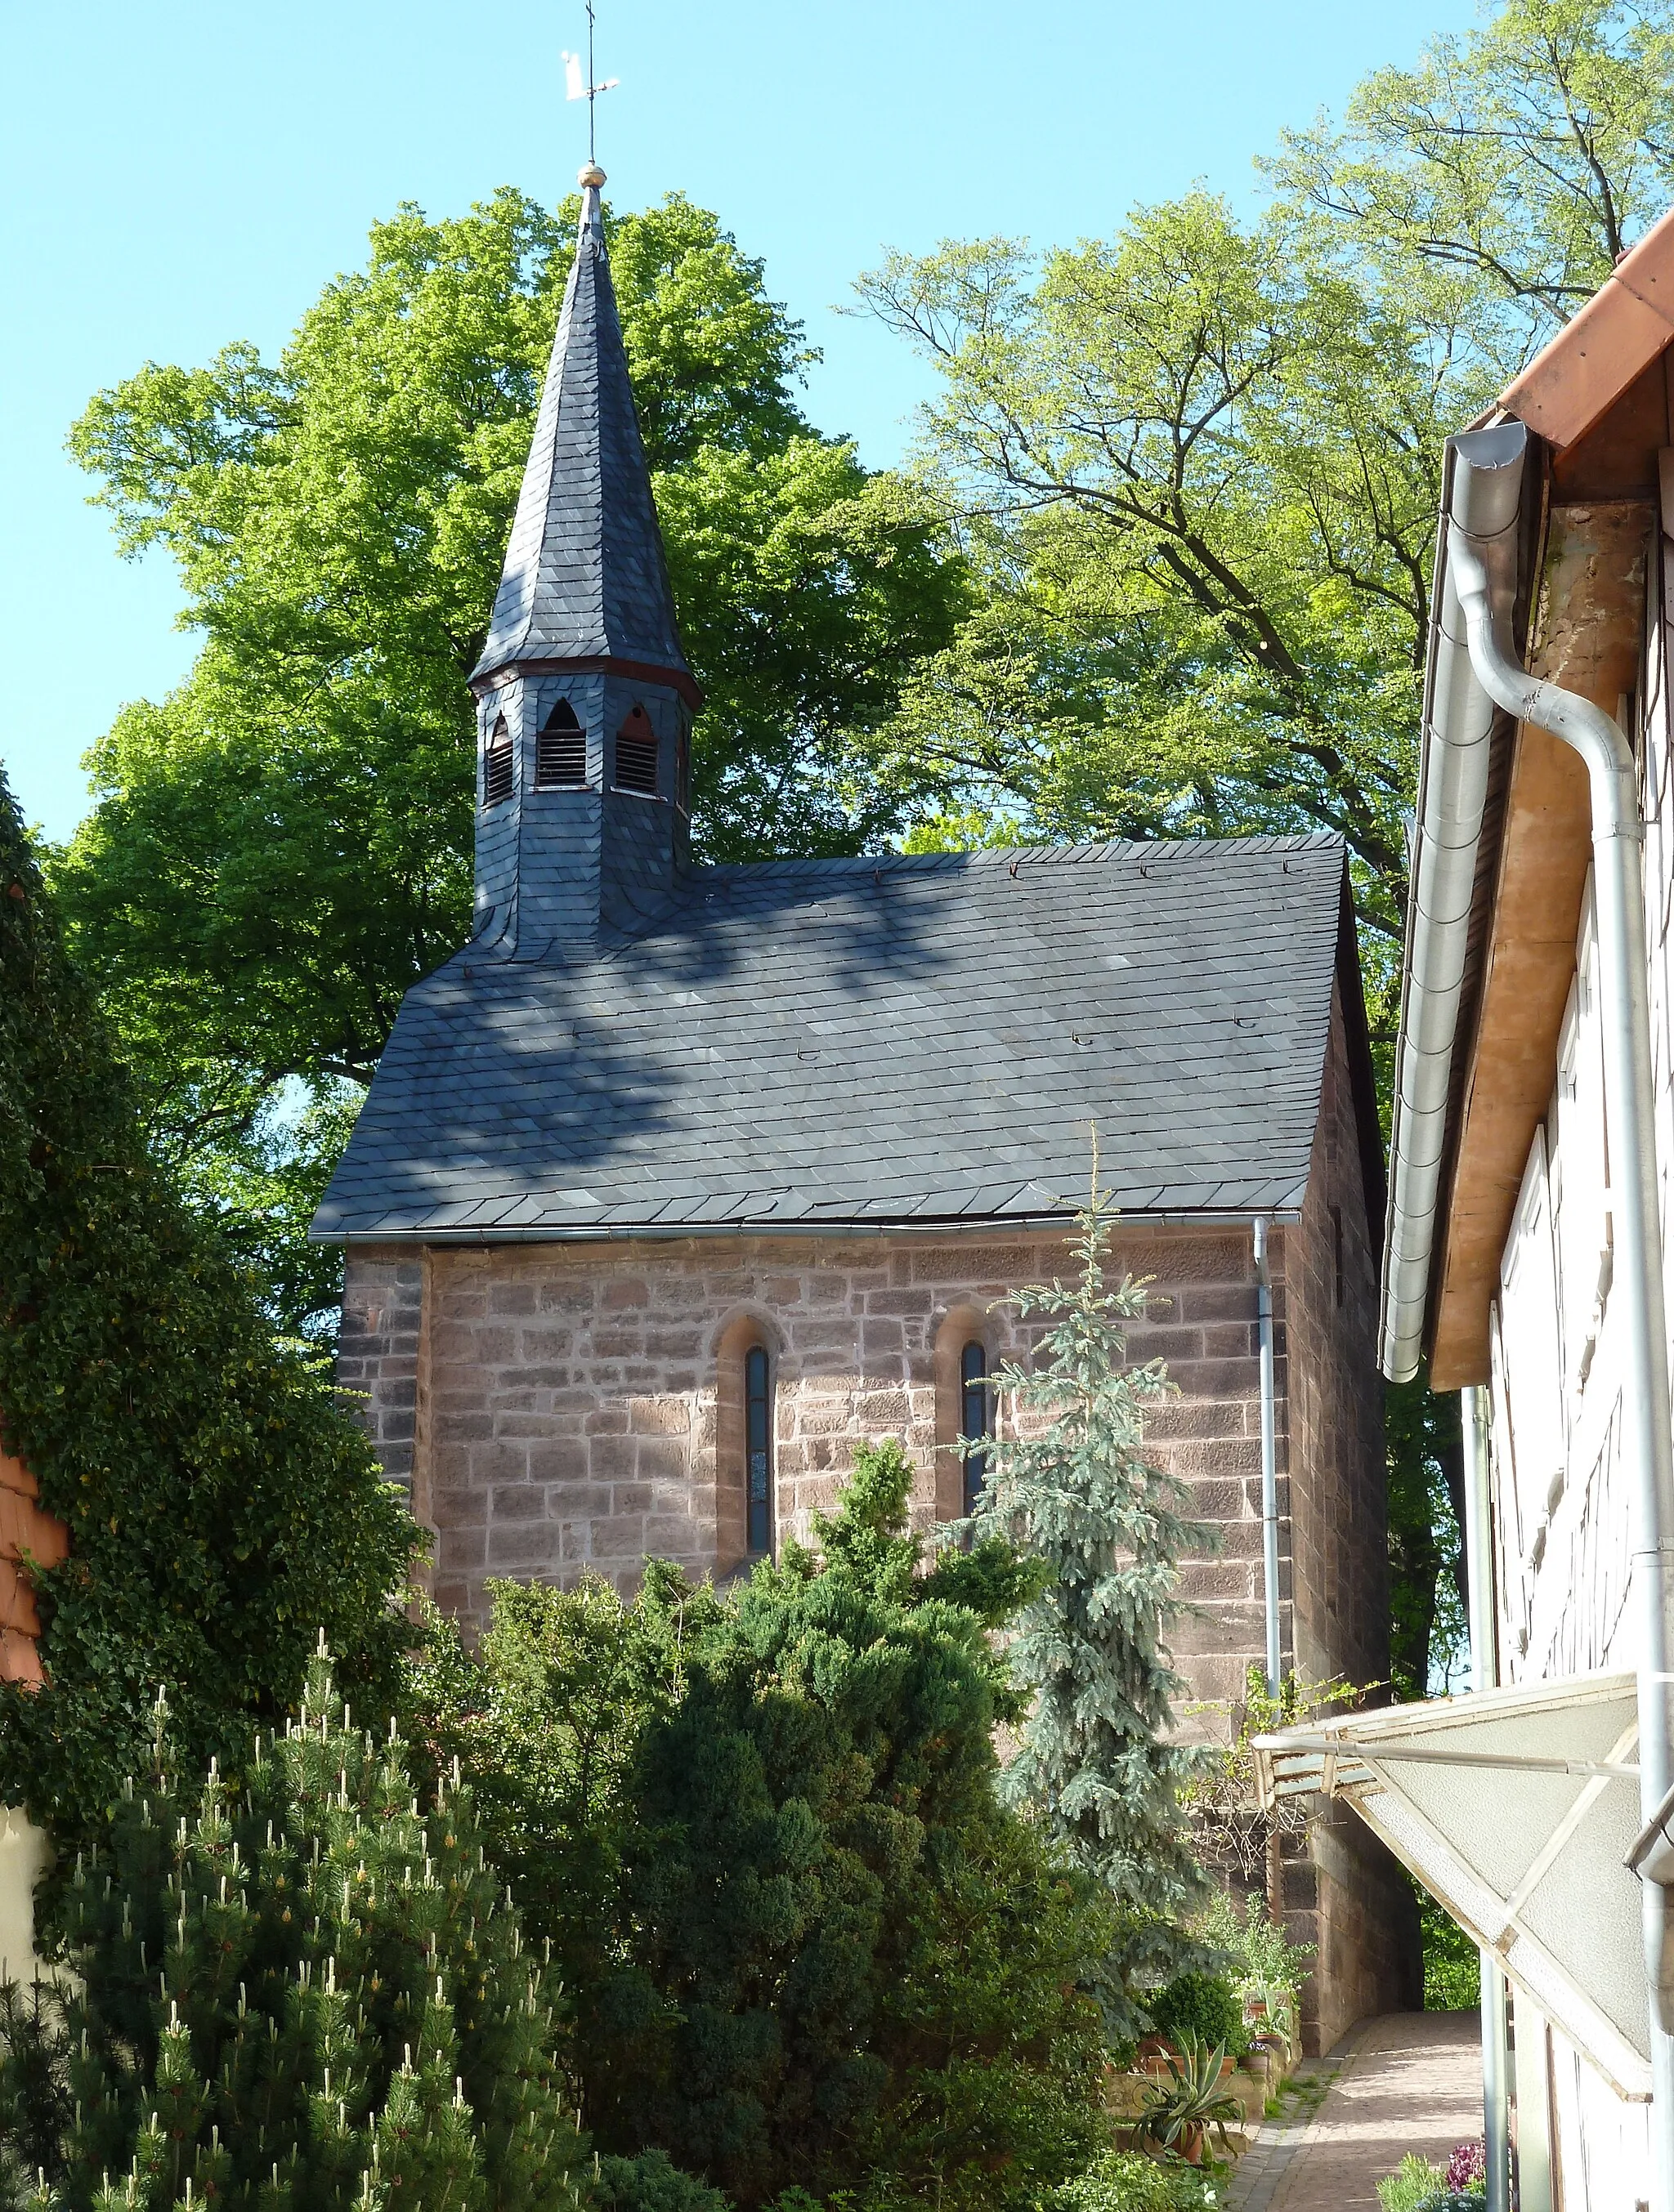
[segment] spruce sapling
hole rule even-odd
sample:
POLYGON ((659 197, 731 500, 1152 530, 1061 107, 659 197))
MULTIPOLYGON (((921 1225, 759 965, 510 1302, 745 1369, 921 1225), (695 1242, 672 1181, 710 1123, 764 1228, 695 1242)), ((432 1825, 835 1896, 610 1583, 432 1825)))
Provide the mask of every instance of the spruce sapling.
POLYGON ((1001 1787, 1012 1803, 1035 1812, 1069 1857, 1107 1889, 1119 1908, 1123 1932, 1111 1962, 1117 1987, 1103 1990, 1113 2032, 1126 2037, 1142 2024, 1129 1997, 1136 1983, 1164 1980, 1200 1954, 1181 1924, 1203 1902, 1206 1881, 1190 1850, 1181 1801, 1201 1769, 1202 1753, 1172 1741, 1173 1702, 1184 1688, 1163 1639, 1188 1608, 1178 1595, 1182 1555, 1213 1549, 1214 1530, 1184 1517, 1185 1486, 1151 1464, 1143 1452, 1144 1414, 1172 1389, 1160 1360, 1129 1367, 1123 1325, 1146 1312, 1144 1283, 1107 1280, 1113 1214, 1099 1185, 1095 1137, 1092 1188, 1072 1241, 1078 1279, 1025 1288, 1015 1301, 1023 1316, 1050 1316, 1030 1367, 1004 1362, 992 1378, 1010 1433, 983 1440, 987 1478, 974 1515, 977 1527, 1004 1530, 1050 1572, 1020 1617, 1010 1651, 1016 1678, 1032 1702, 1001 1787))

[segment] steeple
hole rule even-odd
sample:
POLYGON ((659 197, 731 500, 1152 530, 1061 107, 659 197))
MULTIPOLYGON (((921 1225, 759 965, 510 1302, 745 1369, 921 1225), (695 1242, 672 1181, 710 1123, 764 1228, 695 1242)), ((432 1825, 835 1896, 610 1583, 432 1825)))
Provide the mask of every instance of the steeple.
POLYGON ((681 649, 648 471, 636 418, 603 234, 600 197, 605 173, 591 162, 581 171, 582 204, 578 239, 485 646, 471 680, 479 707, 477 939, 520 959, 561 955, 565 943, 606 927, 626 927, 665 896, 685 857, 690 717, 701 698, 681 649))

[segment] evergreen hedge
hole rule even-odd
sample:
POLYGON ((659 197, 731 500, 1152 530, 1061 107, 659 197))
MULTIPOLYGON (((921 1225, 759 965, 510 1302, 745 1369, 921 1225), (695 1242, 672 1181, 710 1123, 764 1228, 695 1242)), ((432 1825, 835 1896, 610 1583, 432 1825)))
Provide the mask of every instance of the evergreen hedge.
POLYGON ((389 1601, 405 1589, 416 1539, 413 1524, 314 1363, 276 1344, 252 1285, 148 1156, 128 1087, 85 985, 69 963, 16 805, 0 776, 0 1439, 36 1476, 43 1505, 70 1528, 69 1559, 36 1577, 46 1686, 0 1686, 0 1803, 23 1804, 64 1842, 94 1826, 143 1752, 157 1687, 167 1683, 180 1755, 198 1764, 295 1704, 318 1632, 324 1628, 357 1705, 392 1709, 407 1625, 389 1601))
POLYGON ((1022 2212, 1106 2139, 1099 2094, 1104 2058, 1099 2010, 1086 1990, 1116 1930, 1104 1893, 1054 1856, 1035 1826, 997 1801, 995 1730, 1020 1717, 993 1638, 1038 1583, 1038 1571, 996 1538, 926 1564, 906 1522, 912 1471, 898 1443, 860 1449, 837 1514, 816 1518, 818 1554, 793 1542, 731 1591, 695 1586, 654 1561, 631 1605, 599 1582, 571 1592, 497 1585, 494 1628, 473 1661, 442 1623, 417 1680, 413 1737, 443 1760, 457 1751, 532 1931, 551 1939, 573 1994, 585 2107, 601 2149, 631 2154, 658 2148, 744 2207, 847 2201, 856 2212, 929 2203, 947 2212, 1022 2212))

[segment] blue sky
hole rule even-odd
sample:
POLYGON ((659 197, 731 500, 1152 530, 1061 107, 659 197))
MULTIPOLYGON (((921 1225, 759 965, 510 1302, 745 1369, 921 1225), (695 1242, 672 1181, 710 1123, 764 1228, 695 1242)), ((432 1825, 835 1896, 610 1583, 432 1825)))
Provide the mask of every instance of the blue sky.
MULTIPOLYGON (((27 817, 64 837, 87 804, 78 758, 129 697, 162 695, 189 666, 193 640, 173 626, 180 599, 166 559, 124 563, 61 443, 88 396, 149 359, 195 364, 234 337, 274 353, 324 281, 361 261, 368 223, 404 198, 450 214, 507 182, 556 200, 585 152, 585 108, 563 102, 559 50, 581 41, 581 0, 500 0, 490 9, 429 0, 289 0, 286 6, 0 0, 0 276, 9 306, 0 342, 0 640, 11 669, 0 751, 27 817)), ((874 464, 898 456, 920 387, 910 357, 878 330, 832 311, 883 250, 1003 230, 1047 243, 1110 232, 1135 200, 1167 197, 1200 179, 1245 202, 1255 197, 1252 159, 1381 62, 1410 62, 1429 34, 1474 21, 1472 0, 1393 0, 1356 9, 1337 0, 1042 1, 1021 9, 986 0, 600 0, 599 74, 623 80, 600 103, 600 155, 617 205, 637 205, 677 186, 718 210, 826 356, 811 380, 808 410, 822 429, 851 431, 874 464)))

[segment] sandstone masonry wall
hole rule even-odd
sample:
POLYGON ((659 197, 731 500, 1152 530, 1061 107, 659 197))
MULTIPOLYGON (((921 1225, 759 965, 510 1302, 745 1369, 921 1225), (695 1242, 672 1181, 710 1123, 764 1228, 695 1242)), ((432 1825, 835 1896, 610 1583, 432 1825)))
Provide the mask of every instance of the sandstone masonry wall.
MULTIPOLYGON (((1303 1679, 1380 1685, 1389 1680, 1389 1589, 1382 1394, 1376 1377, 1379 1257, 1370 1220, 1340 1003, 1335 1010, 1303 1222, 1287 1234, 1284 1366, 1294 1476, 1287 1486, 1294 1559, 1291 1588, 1294 1663, 1303 1679)), ((1394 1859, 1351 1811, 1337 1806, 1313 1831, 1307 1852, 1286 1861, 1281 1896, 1292 1940, 1314 1944, 1317 1961, 1303 2000, 1304 2046, 1314 2052, 1330 2050, 1354 2021, 1372 2013, 1421 2008, 1422 1991, 1415 1901, 1394 1859)))
MULTIPOLYGON (((937 1340, 949 1320, 982 1335, 990 1363, 1027 1349, 1032 1335, 1000 1302, 1019 1285, 1063 1273, 1070 1263, 1056 1235, 1007 1237, 746 1238, 429 1249, 423 1261, 393 1246, 356 1245, 349 1255, 342 1382, 356 1393, 389 1473, 413 1485, 416 1505, 435 1530, 435 1595, 474 1629, 485 1620, 484 1582, 495 1575, 569 1583, 589 1570, 630 1588, 648 1553, 675 1559, 698 1574, 737 1563, 728 1529, 730 1471, 716 1449, 727 1421, 727 1364, 741 1363, 744 1337, 766 1344, 773 1367, 777 1528, 801 1534, 813 1510, 832 1504, 858 1440, 901 1436, 917 1468, 916 1518, 952 1512, 944 1467, 958 1420, 937 1388, 937 1340)), ((1197 1513, 1222 1526, 1224 1556, 1191 1565, 1189 1588, 1207 1612, 1190 1638, 1194 1688, 1203 1698, 1233 1695, 1261 1644, 1259 1435, 1253 1279, 1244 1230, 1137 1230, 1118 1240, 1119 1264, 1156 1277, 1151 1316, 1132 1330, 1134 1358, 1165 1357, 1182 1396, 1159 1409, 1151 1431, 1160 1460, 1190 1482, 1197 1513)))

